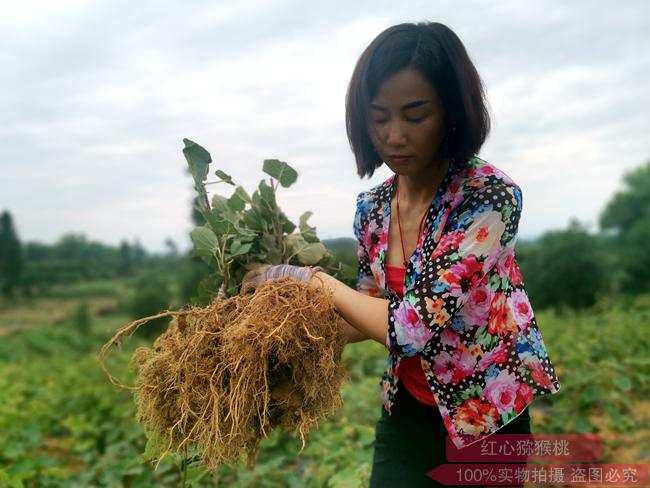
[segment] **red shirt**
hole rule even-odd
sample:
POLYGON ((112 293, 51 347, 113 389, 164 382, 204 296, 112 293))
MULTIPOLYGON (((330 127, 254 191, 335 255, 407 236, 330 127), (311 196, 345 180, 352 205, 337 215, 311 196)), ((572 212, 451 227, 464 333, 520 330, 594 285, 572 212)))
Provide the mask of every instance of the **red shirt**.
MULTIPOLYGON (((399 378, 406 388, 416 399, 425 404, 435 406, 436 403, 421 366, 420 357, 417 353, 416 355, 402 358, 396 369, 399 378)), ((393 291, 401 298, 403 297, 403 285, 405 277, 406 268, 385 264, 386 278, 388 284, 393 291)))

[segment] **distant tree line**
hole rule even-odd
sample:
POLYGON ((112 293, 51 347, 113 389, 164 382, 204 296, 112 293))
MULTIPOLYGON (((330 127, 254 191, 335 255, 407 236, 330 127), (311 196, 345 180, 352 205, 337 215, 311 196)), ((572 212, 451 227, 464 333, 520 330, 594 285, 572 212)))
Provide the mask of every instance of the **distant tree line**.
MULTIPOLYGON (((621 189, 613 195, 598 218, 598 230, 590 231, 587 225, 573 218, 565 229, 548 231, 533 240, 520 239, 516 246, 516 261, 520 266, 526 287, 535 309, 554 308, 584 308, 592 306, 601 296, 627 296, 650 292, 650 160, 645 165, 628 172, 624 176, 621 189)), ((326 243, 341 261, 354 266, 356 261, 356 241, 346 242, 343 238, 337 243, 331 241, 326 243)))
MULTIPOLYGON (((518 240, 516 254, 534 308, 558 307, 584 308, 593 305, 601 295, 650 293, 650 160, 644 165, 625 174, 622 187, 606 205, 599 218, 599 228, 592 233, 585 224, 573 219, 566 229, 549 231, 534 240, 518 240)), ((165 243, 169 251, 168 256, 150 256, 138 242, 130 243, 123 241, 116 247, 89 241, 82 235, 66 234, 56 244, 48 245, 32 242, 21 245, 9 212, 5 210, 0 216, 0 292, 10 297, 17 288, 30 294, 52 284, 131 276, 141 269, 148 275, 138 287, 144 296, 161 296, 163 287, 158 281, 162 273, 173 272, 177 277, 177 292, 182 303, 188 303, 197 290, 197 285, 210 271, 199 257, 179 256, 175 243, 168 239, 165 243)), ((323 241, 340 262, 356 266, 356 240, 347 238, 323 241)), ((195 225, 204 224, 203 219, 193 204, 191 218, 195 225)))
POLYGON ((8 211, 4 211, 0 216, 0 291, 3 295, 10 296, 15 288, 19 283, 23 273, 24 265, 23 255, 20 242, 14 228, 12 218, 8 211))
POLYGON ((26 295, 37 294, 52 285, 88 280, 105 279, 132 276, 135 271, 151 263, 152 258, 136 239, 132 244, 124 240, 117 247, 89 240, 82 234, 69 233, 64 235, 54 245, 35 242, 20 243, 10 211, 4 210, 0 216, 0 290, 5 297, 12 297, 19 290, 26 295))
POLYGON ((520 241, 517 245, 517 257, 533 306, 540 308, 553 307, 559 308, 564 307, 581 308, 593 305, 599 296, 617 294, 634 294, 650 292, 650 160, 644 165, 625 174, 622 188, 610 199, 599 217, 599 229, 595 232, 589 232, 587 226, 575 220, 571 221, 567 229, 547 232, 533 241, 520 241))

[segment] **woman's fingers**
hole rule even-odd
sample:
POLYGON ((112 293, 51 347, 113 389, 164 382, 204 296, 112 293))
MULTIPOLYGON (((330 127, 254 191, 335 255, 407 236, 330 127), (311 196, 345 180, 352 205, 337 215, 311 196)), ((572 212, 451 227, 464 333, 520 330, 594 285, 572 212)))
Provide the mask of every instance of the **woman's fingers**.
POLYGON ((250 267, 244 267, 250 270, 245 274, 243 279, 254 279, 263 278, 266 274, 267 268, 268 270, 268 265, 256 264, 250 267))
POLYGON ((241 292, 245 293, 249 290, 254 289, 254 285, 265 280, 266 278, 266 271, 270 265, 265 265, 258 263, 248 263, 244 265, 244 268, 250 270, 245 273, 242 280, 241 292))
POLYGON ((244 276, 242 280, 243 283, 253 282, 254 281, 258 278, 259 278, 259 272, 257 271, 248 271, 244 276))
POLYGON ((255 279, 255 277, 249 276, 247 273, 242 280, 241 293, 245 293, 250 290, 254 288, 254 284, 259 280, 255 279))

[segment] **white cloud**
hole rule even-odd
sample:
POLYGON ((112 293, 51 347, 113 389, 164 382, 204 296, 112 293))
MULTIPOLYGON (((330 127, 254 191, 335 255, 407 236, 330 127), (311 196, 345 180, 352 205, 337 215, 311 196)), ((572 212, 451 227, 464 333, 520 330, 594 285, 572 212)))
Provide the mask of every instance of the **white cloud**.
POLYGON ((624 7, 560 1, 465 3, 414 1, 398 5, 392 2, 323 3, 257 0, 250 2, 196 2, 190 7, 173 2, 4 2, 0 24, 0 43, 13 49, 1 51, 0 111, 0 207, 12 210, 22 239, 53 241, 64 232, 75 231, 111 243, 138 236, 149 249, 162 249, 166 236, 188 246, 191 187, 181 152, 183 136, 197 141, 211 151, 215 164, 252 192, 262 177, 262 159, 277 158, 291 163, 300 173, 297 185, 278 191, 281 205, 292 219, 310 209, 321 237, 352 236, 355 194, 391 176, 384 166, 369 180, 359 180, 344 129, 344 96, 357 57, 376 34, 394 23, 427 19, 446 23, 459 34, 485 81, 494 119, 493 131, 480 155, 511 175, 525 190, 521 234, 529 237, 565 225, 571 216, 592 221, 615 189, 623 171, 648 159, 650 126, 642 103, 648 98, 647 20, 650 12, 646 2, 626 2, 624 7))

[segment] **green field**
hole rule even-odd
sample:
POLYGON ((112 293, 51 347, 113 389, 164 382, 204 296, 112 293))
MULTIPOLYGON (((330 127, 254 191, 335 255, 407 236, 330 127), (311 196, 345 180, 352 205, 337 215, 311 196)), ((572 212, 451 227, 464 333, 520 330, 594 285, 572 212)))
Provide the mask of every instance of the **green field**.
MULTIPOLYGON (((119 312, 119 304, 129 287, 124 283, 116 280, 56 287, 48 296, 16 304, 4 303, 0 309, 0 487, 123 487, 180 486, 181 480, 180 459, 168 456, 155 469, 144 457, 146 441, 142 428, 134 421, 134 405, 130 392, 113 388, 101 370, 96 356, 100 346, 121 326, 132 320, 119 312), (79 325, 79 304, 86 301, 91 321, 89 329, 79 325)), ((534 401, 531 410, 534 433, 574 433, 599 432, 604 438, 604 463, 650 463, 650 333, 650 296, 641 297, 599 303, 588 311, 563 313, 539 312, 538 321, 548 350, 562 384, 560 393, 534 401)), ((367 485, 373 448, 374 424, 380 413, 381 403, 378 385, 387 352, 380 345, 370 341, 348 345, 344 356, 352 380, 344 387, 345 410, 310 434, 305 450, 299 454, 300 439, 278 432, 263 441, 256 467, 224 466, 214 476, 191 464, 186 471, 186 486, 350 487, 367 485)), ((126 382, 134 376, 127 363, 134 347, 147 343, 137 332, 120 350, 115 349, 109 359, 110 370, 126 382)))

